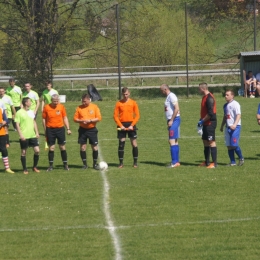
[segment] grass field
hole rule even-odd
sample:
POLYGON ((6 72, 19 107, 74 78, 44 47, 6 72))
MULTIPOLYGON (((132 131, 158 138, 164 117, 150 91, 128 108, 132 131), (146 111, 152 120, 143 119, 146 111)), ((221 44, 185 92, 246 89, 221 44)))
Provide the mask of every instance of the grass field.
MULTIPOLYGON (((196 131, 196 126, 199 116, 201 97, 195 96, 191 99, 180 97, 181 118, 182 116, 180 147, 181 167, 166 170, 165 165, 170 162, 170 156, 163 105, 164 99, 137 100, 140 108, 141 118, 138 124, 139 168, 133 169, 130 143, 126 142, 124 168, 118 169, 116 129, 112 116, 115 101, 98 102, 103 118, 98 125, 99 135, 100 156, 109 164, 109 171, 99 172, 92 169, 82 170, 77 141, 77 124, 72 122, 73 113, 79 102, 66 102, 66 106, 73 134, 67 137, 67 147, 70 172, 63 171, 59 150, 56 148, 54 163, 55 171, 45 172, 48 165, 47 153, 44 149, 44 136, 40 137, 41 147, 39 166, 41 174, 31 172, 24 176, 21 170, 20 153, 17 133, 11 130, 10 134, 12 142, 9 153, 11 167, 16 173, 10 176, 2 171, 0 175, 1 209, 0 236, 0 259, 118 259, 209 259, 226 259, 230 260, 259 259, 260 251, 260 210, 259 189, 260 185, 259 162, 260 153, 259 146, 259 127, 255 119, 256 110, 260 99, 248 99, 237 97, 242 107, 242 130, 241 147, 246 163, 241 167, 225 167, 229 161, 223 135, 219 130, 222 114, 222 107, 225 101, 219 93, 217 97, 218 121, 217 138, 219 166, 215 169, 208 169, 196 167, 203 159, 203 149, 202 142, 196 131)), ((28 167, 32 162, 32 150, 28 150, 27 159, 28 167)), ((88 146, 88 163, 92 165, 91 151, 88 146)), ((42 128, 38 117, 40 130, 42 128)))

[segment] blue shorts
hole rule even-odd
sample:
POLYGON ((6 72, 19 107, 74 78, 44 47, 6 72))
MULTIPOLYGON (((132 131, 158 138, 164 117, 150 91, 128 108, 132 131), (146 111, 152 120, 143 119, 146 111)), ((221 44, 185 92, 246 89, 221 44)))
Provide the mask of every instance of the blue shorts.
POLYGON ((239 125, 238 125, 235 130, 232 130, 228 127, 226 127, 225 132, 225 140, 226 146, 231 146, 235 147, 239 146, 240 134, 241 130, 241 126, 239 125))
POLYGON ((180 138, 180 125, 181 121, 180 117, 176 117, 173 122, 171 127, 168 128, 169 134, 169 139, 176 139, 180 138))

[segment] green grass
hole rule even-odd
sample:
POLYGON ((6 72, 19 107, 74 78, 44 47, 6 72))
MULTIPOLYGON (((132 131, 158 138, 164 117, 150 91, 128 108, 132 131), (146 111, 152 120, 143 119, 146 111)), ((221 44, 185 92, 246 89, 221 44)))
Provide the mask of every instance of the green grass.
MULTIPOLYGON (((223 135, 219 130, 222 114, 222 107, 225 101, 221 94, 216 94, 218 114, 217 142, 219 166, 215 169, 208 169, 196 167, 203 159, 203 149, 202 142, 196 131, 196 126, 199 116, 201 96, 194 96, 190 99, 180 96, 180 106, 182 119, 180 145, 181 167, 174 169, 165 169, 165 164, 171 162, 163 106, 164 98, 159 96, 155 99, 137 99, 140 108, 141 118, 138 124, 139 168, 133 169, 130 143, 126 141, 124 168, 118 169, 116 129, 112 116, 115 101, 98 102, 103 118, 98 125, 100 152, 109 165, 109 170, 105 173, 110 186, 109 195, 110 210, 120 242, 122 259, 236 259, 259 259, 260 249, 259 241, 260 215, 259 188, 260 184, 259 169, 259 127, 256 122, 255 116, 259 100, 236 97, 242 108, 242 129, 241 148, 246 161, 243 167, 225 167, 229 161, 223 135)), ((0 259, 115 259, 114 246, 107 225, 104 213, 103 198, 104 191, 102 174, 92 169, 82 171, 77 140, 77 125, 71 121, 78 102, 66 102, 72 135, 67 137, 67 147, 70 172, 63 171, 59 150, 55 150, 55 170, 50 173, 45 171, 48 164, 47 153, 44 149, 44 139, 41 135, 41 149, 39 165, 41 173, 37 174, 30 171, 28 177, 21 172, 20 151, 17 132, 10 131, 12 143, 9 149, 10 165, 16 173, 12 175, 0 173, 1 210, 0 235, 0 259)), ((31 167, 33 154, 30 148, 27 157, 27 164, 31 167)), ((90 146, 88 147, 88 163, 92 166, 90 146)), ((38 125, 42 129, 39 116, 38 125)))

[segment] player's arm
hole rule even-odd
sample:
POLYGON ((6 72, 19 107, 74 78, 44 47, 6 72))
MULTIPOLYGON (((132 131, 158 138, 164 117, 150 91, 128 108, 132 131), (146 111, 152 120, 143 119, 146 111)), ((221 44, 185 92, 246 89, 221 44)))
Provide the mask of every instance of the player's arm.
POLYGON ((20 123, 16 121, 15 120, 16 124, 16 128, 18 133, 21 140, 25 140, 25 139, 20 128, 20 123))
POLYGON ((113 117, 115 122, 116 122, 117 126, 118 126, 122 129, 126 129, 125 128, 122 124, 119 119, 119 106, 117 102, 116 105, 114 109, 113 117))
POLYGON ((40 105, 40 100, 38 99, 40 98, 36 99, 36 106, 34 112, 35 116, 38 110, 40 105))
POLYGON ((257 112, 256 116, 258 124, 260 125, 260 103, 259 103, 257 112))
POLYGON ((77 108, 74 115, 73 120, 75 123, 81 123, 85 124, 89 123, 89 120, 84 119, 80 119, 81 117, 80 113, 78 108, 77 108))
POLYGON ((34 119, 34 130, 37 138, 39 138, 39 133, 36 121, 34 119))
POLYGON ((174 112, 171 118, 168 123, 169 126, 171 126, 179 111, 179 106, 178 101, 174 101, 176 102, 173 102, 174 110, 174 112))
POLYGON ((241 114, 237 114, 236 117, 234 124, 229 127, 233 130, 235 130, 238 123, 241 118, 241 114))
POLYGON ((226 123, 226 119, 225 114, 224 114, 220 128, 220 131, 223 132, 223 129, 226 123))
POLYGON ((69 122, 67 116, 65 116, 64 118, 63 116, 63 121, 65 126, 67 130, 67 134, 71 134, 71 131, 69 126, 69 122))
POLYGON ((42 95, 41 100, 41 111, 43 111, 45 104, 44 97, 42 95))
POLYGON ((215 115, 214 110, 214 106, 215 102, 212 96, 209 95, 206 101, 206 105, 207 109, 208 112, 204 118, 205 119, 202 119, 204 122, 209 120, 215 115))

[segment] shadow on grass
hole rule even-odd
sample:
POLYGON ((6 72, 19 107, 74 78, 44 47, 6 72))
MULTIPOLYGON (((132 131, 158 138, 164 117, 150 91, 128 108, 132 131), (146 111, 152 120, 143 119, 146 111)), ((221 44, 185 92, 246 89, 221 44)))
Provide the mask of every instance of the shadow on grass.
POLYGON ((167 164, 153 161, 140 161, 140 163, 148 164, 151 165, 164 166, 167 164))

